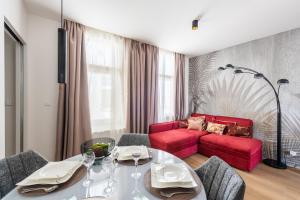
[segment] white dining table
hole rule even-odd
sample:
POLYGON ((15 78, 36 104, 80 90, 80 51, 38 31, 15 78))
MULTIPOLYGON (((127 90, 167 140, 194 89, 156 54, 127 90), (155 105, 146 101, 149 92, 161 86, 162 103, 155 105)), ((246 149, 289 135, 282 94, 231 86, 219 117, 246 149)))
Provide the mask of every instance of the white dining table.
MULTIPOLYGON (((150 168, 151 162, 160 163, 183 163, 190 169, 192 168, 187 165, 184 161, 173 155, 167 152, 161 150, 155 149, 150 149, 152 153, 152 161, 138 166, 138 171, 141 172, 141 176, 136 183, 134 178, 131 177, 131 174, 135 171, 135 167, 127 165, 119 164, 115 171, 115 178, 117 181, 114 187, 114 191, 109 199, 116 200, 127 200, 134 199, 132 192, 136 186, 144 198, 138 198, 141 200, 146 200, 159 199, 148 192, 144 184, 144 175, 150 168)), ((92 182, 89 187, 84 187, 83 184, 84 178, 75 184, 63 190, 53 192, 43 196, 30 197, 19 194, 16 189, 13 190, 4 197, 3 200, 25 200, 29 199, 38 200, 82 200, 88 196, 92 197, 97 196, 105 196, 104 189, 107 185, 109 175, 103 170, 101 165, 97 165, 92 167, 90 175, 91 175, 92 182)), ((206 193, 201 182, 201 192, 193 199, 202 200, 206 200, 206 193)), ((72 160, 77 160, 81 159, 81 155, 77 155, 69 159, 72 160)), ((195 173, 193 169, 191 173, 195 173)))

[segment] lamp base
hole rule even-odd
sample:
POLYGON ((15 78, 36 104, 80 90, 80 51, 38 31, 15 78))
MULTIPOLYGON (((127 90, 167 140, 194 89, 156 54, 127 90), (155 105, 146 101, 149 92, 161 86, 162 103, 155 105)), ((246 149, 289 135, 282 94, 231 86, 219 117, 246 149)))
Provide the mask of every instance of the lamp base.
POLYGON ((281 162, 279 163, 278 164, 277 160, 269 159, 265 159, 264 158, 263 163, 271 167, 279 169, 287 169, 287 165, 286 164, 281 162))

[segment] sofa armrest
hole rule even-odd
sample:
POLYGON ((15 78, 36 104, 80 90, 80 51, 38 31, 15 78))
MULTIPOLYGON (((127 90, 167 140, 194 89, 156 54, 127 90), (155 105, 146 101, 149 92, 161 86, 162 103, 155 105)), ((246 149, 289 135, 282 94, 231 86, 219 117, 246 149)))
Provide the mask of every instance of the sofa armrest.
POLYGON ((166 122, 153 124, 149 126, 149 134, 153 133, 166 131, 179 128, 179 121, 173 121, 171 122, 166 122))

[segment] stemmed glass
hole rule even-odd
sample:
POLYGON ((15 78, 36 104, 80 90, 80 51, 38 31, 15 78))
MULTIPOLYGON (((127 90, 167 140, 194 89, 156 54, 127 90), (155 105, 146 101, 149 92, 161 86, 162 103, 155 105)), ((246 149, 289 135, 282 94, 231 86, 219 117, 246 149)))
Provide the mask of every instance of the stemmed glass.
POLYGON ((108 157, 107 157, 102 160, 102 166, 105 171, 109 174, 109 176, 108 180, 107 185, 104 189, 104 193, 107 195, 111 194, 113 190, 113 183, 112 176, 113 178, 112 174, 113 170, 114 165, 113 167, 113 162, 112 158, 108 157))
POLYGON ((91 167, 94 163, 95 159, 95 155, 93 151, 88 151, 84 153, 83 154, 83 163, 87 169, 87 178, 83 183, 84 186, 87 187, 88 187, 91 181, 90 176, 90 169, 91 167))
POLYGON ((115 185, 117 182, 115 179, 115 171, 118 166, 118 161, 119 153, 117 149, 117 147, 112 151, 112 155, 111 156, 113 160, 112 162, 113 162, 112 176, 112 180, 115 185))
POLYGON ((138 179, 141 175, 142 174, 138 172, 137 169, 138 165, 138 161, 141 156, 141 151, 136 151, 132 153, 132 156, 135 162, 135 172, 131 174, 132 177, 136 179, 138 179))

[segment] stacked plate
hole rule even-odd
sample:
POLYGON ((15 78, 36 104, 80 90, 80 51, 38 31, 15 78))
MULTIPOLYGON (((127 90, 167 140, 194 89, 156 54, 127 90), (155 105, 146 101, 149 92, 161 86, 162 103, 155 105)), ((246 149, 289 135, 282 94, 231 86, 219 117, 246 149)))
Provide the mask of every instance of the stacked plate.
POLYGON ((194 188, 198 186, 193 177, 187 168, 183 163, 175 164, 156 164, 152 163, 151 166, 151 186, 154 188, 194 188))
POLYGON ((49 187, 57 189, 56 188, 58 187, 53 187, 53 185, 58 185, 67 182, 73 175, 82 165, 82 162, 78 161, 63 161, 59 162, 50 162, 48 163, 43 167, 36 171, 32 174, 17 184, 17 185, 21 187, 21 193, 23 187, 27 189, 22 191, 26 191, 30 192, 30 188, 28 187, 39 185, 46 185, 49 187))
POLYGON ((149 156, 148 148, 145 146, 121 146, 117 148, 118 158, 116 158, 120 161, 131 160, 133 160, 132 154, 137 153, 141 153, 141 155, 139 159, 147 159, 151 156, 149 156))

